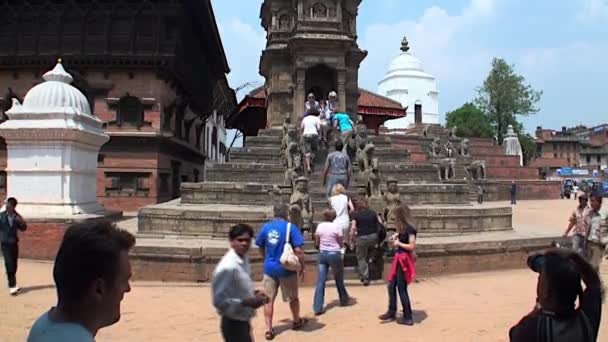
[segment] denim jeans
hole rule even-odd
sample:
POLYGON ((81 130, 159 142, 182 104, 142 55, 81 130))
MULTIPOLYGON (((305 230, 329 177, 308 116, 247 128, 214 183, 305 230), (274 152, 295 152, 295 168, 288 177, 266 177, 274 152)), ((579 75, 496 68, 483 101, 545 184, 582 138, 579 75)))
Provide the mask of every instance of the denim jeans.
POLYGON ((1 247, 4 260, 6 272, 8 283, 9 288, 17 287, 16 275, 18 263, 18 256, 19 252, 17 243, 11 244, 6 244, 2 243, 1 247))
POLYGON ((397 310, 396 296, 398 291, 401 302, 403 309, 403 317, 406 319, 412 319, 413 315, 410 301, 409 296, 407 289, 407 283, 404 276, 402 269, 400 265, 397 265, 397 273, 393 280, 389 282, 388 287, 389 306, 388 311, 391 314, 395 315, 397 310))
POLYGON ((328 199, 331 197, 331 192, 333 188, 336 184, 342 184, 346 190, 347 189, 348 189, 347 179, 347 175, 329 175, 327 184, 326 195, 328 199))
POLYGON ((318 277, 314 297, 313 310, 315 313, 319 313, 323 312, 324 303, 325 287, 329 269, 331 267, 339 297, 340 303, 344 305, 348 302, 348 295, 345 288, 344 281, 344 270, 342 258, 342 253, 339 251, 334 252, 324 251, 320 251, 318 259, 318 277))

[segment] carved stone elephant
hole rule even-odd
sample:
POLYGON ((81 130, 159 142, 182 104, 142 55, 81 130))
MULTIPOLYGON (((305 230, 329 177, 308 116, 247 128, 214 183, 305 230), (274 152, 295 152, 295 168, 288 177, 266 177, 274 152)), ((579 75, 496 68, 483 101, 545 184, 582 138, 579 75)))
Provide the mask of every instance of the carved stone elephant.
POLYGON ((454 159, 450 158, 444 158, 439 161, 439 163, 435 164, 435 166, 438 172, 438 176, 440 180, 449 180, 455 177, 455 164, 454 159))
POLYGON ((472 162, 468 168, 468 170, 471 176, 474 180, 481 180, 486 179, 486 170, 485 161, 481 160, 477 160, 472 162))

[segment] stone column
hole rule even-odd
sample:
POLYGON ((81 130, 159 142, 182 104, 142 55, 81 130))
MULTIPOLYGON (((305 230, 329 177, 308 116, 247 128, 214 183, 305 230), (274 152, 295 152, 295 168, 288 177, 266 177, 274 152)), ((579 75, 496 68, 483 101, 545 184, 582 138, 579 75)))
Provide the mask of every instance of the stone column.
POLYGON ((293 123, 298 125, 303 112, 304 108, 304 104, 306 100, 306 88, 305 90, 306 73, 305 69, 297 69, 296 74, 296 85, 293 96, 294 102, 293 106, 294 108, 291 118, 293 123))
MULTIPOLYGON (((347 109, 347 104, 346 83, 346 72, 343 70, 339 70, 338 73, 338 78, 337 83, 338 89, 337 89, 339 101, 340 103, 340 110, 342 111, 346 111, 347 109)), ((355 115, 356 118, 356 113, 350 113, 348 114, 355 115)))

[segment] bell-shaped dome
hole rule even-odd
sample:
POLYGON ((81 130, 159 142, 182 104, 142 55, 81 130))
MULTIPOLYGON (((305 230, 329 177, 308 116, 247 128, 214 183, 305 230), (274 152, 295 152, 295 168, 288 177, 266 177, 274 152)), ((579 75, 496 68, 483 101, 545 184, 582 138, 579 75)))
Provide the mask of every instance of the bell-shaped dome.
POLYGON ((405 70, 418 71, 423 72, 422 64, 419 59, 410 54, 408 50, 407 52, 403 52, 391 62, 388 69, 388 73, 399 71, 407 71, 405 70))
POLYGON ((55 67, 43 75, 45 82, 35 86, 27 93, 21 106, 20 111, 34 113, 38 112, 43 113, 55 111, 62 108, 71 108, 82 114, 92 115, 87 98, 78 89, 70 85, 73 80, 72 76, 66 72, 59 60, 55 67))

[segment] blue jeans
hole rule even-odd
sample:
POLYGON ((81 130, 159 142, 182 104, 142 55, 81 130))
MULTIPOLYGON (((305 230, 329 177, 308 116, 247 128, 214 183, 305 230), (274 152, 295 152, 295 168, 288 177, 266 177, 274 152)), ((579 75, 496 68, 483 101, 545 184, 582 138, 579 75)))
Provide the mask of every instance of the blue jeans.
POLYGON ((328 200, 331 196, 331 192, 333 188, 336 184, 342 184, 346 190, 347 188, 348 190, 347 176, 345 175, 329 175, 327 185, 326 193, 328 200))
POLYGON ((320 251, 318 259, 318 277, 314 297, 313 310, 315 313, 319 313, 323 312, 324 303, 325 287, 329 269, 331 267, 334 276, 336 287, 337 288, 341 305, 346 305, 349 298, 344 285, 344 268, 342 258, 342 254, 340 251, 334 252, 324 251, 320 251))
POLYGON ((397 310, 396 295, 397 297, 397 290, 403 307, 403 317, 406 319, 412 319, 413 315, 412 311, 411 304, 407 290, 407 283, 404 276, 402 269, 399 264, 397 267, 397 273, 393 280, 389 282, 388 287, 389 305, 388 312, 393 315, 395 315, 397 310))

